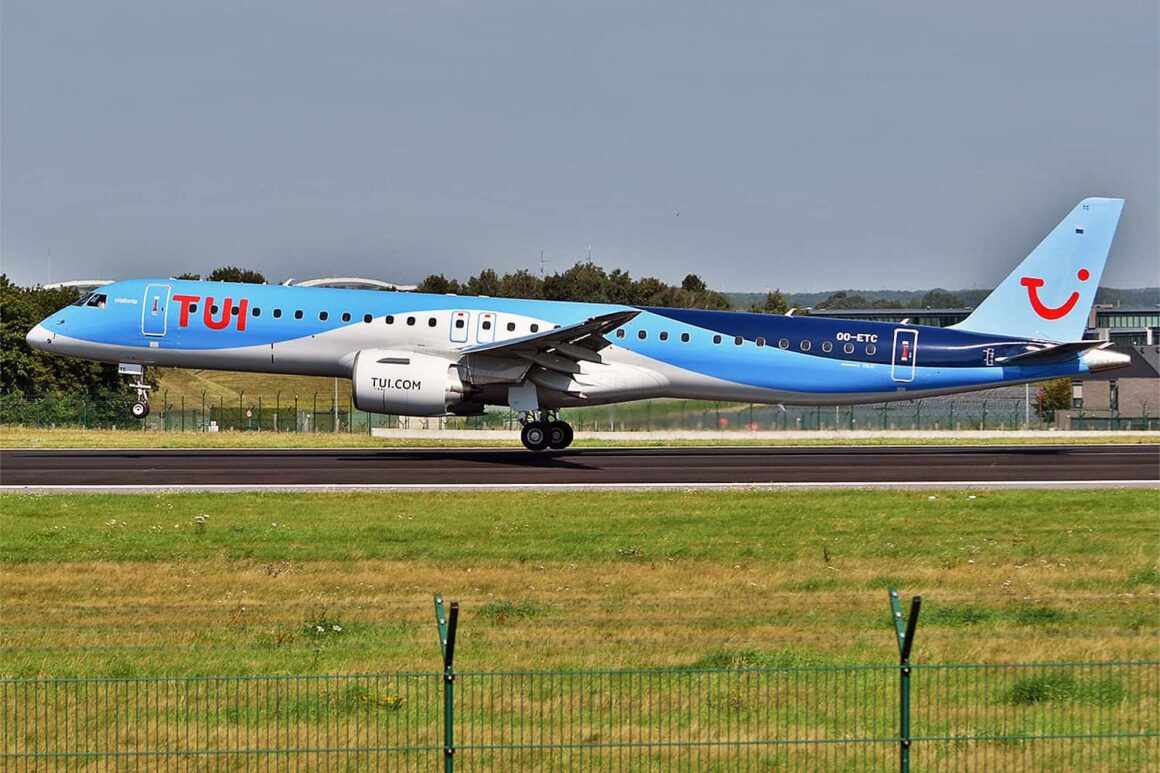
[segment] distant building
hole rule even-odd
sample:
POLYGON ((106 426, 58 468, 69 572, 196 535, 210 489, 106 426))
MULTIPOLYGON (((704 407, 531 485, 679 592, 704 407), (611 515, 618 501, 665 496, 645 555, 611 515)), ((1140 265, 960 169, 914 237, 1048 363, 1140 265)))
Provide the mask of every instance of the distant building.
POLYGON ((289 286, 318 287, 346 289, 396 291, 413 291, 417 289, 417 285, 400 285, 376 279, 356 277, 331 277, 305 280, 287 280, 283 284, 289 286))
MULTIPOLYGON (((1117 351, 1128 354, 1132 361, 1128 367, 1086 375, 1082 381, 1078 380, 1072 382, 1072 410, 1057 414, 1057 423, 1064 428, 1103 428, 1097 420, 1104 420, 1103 425, 1116 421, 1141 420, 1139 428, 1160 428, 1160 345, 1134 346, 1114 346, 1117 351)), ((1118 427, 1106 426, 1111 430, 1118 427)))
POLYGON ((962 321, 971 313, 972 309, 968 308, 940 309, 908 309, 872 308, 870 309, 809 309, 809 315, 815 317, 901 323, 905 321, 909 324, 939 327, 946 327, 962 321))
POLYGON ((85 280, 74 280, 52 283, 44 285, 42 289, 53 290, 68 288, 75 289, 78 294, 82 295, 100 287, 112 284, 114 280, 83 279, 85 280))
POLYGON ((1117 345, 1146 346, 1160 343, 1160 307, 1126 307, 1094 306, 1088 324, 1096 332, 1093 337, 1111 341, 1117 345))

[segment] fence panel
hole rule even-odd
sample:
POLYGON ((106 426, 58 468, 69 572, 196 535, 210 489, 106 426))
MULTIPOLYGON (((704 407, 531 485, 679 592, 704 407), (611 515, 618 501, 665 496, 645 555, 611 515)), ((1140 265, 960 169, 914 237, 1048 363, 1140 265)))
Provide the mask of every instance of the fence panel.
POLYGON ((350 769, 432 770, 443 756, 439 728, 439 679, 428 674, 395 674, 391 675, 0 680, 0 724, 3 728, 3 769, 29 770, 86 769, 312 769, 327 768, 350 769))
MULTIPOLYGON (((899 666, 852 665, 798 668, 459 673, 454 681, 453 765, 461 770, 657 769, 670 770, 895 770, 899 763, 899 666)), ((0 680, 0 770, 111 769, 249 769, 434 770, 444 763, 442 673, 328 676, 217 677, 0 680)), ((913 770, 1139 770, 1160 768, 1160 661, 1132 663, 1050 663, 1007 665, 913 665, 911 685, 911 759, 913 770)))

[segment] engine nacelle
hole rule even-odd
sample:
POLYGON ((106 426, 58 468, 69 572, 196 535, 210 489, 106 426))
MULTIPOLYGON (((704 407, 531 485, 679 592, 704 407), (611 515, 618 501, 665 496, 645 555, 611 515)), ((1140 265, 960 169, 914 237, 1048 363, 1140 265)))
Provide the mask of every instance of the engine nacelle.
POLYGON ((462 402, 464 387, 455 362, 445 358, 405 351, 378 349, 366 349, 358 352, 355 358, 352 376, 355 408, 374 413, 414 416, 435 416, 447 414, 453 406, 462 402))

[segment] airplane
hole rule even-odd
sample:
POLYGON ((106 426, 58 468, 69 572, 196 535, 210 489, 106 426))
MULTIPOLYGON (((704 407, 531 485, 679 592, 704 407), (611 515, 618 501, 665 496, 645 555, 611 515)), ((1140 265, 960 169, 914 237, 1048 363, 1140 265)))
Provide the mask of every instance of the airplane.
POLYGON ((1126 366, 1131 359, 1098 340, 1081 340, 1123 206, 1122 198, 1088 198, 1081 201, 987 298, 961 323, 945 328, 898 323, 605 304, 145 278, 120 281, 98 288, 37 324, 26 336, 30 346, 47 352, 118 364, 122 374, 136 377, 133 416, 143 419, 150 407, 144 367, 157 366, 350 378, 355 406, 361 411, 406 416, 480 415, 488 405, 508 406, 520 416, 522 442, 529 450, 564 449, 573 441, 573 428, 560 418, 559 409, 653 398, 685 398, 774 404, 839 405, 906 400, 1091 373, 1126 366))

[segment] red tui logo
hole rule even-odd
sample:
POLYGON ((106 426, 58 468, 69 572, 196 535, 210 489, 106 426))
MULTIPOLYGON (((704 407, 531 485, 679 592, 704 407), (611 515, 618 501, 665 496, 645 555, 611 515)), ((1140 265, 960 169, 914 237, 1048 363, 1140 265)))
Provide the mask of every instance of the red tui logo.
MULTIPOLYGON (((206 327, 215 330, 222 330, 229 326, 234 304, 232 298, 226 297, 222 302, 219 319, 214 319, 215 305, 213 296, 205 296, 203 310, 203 321, 206 327)), ((190 314, 202 297, 195 295, 175 294, 172 298, 180 304, 179 317, 179 327, 184 328, 189 326, 190 314)), ((248 299, 242 299, 238 301, 235 326, 239 332, 245 332, 248 307, 248 299)))
MULTIPOLYGON (((1023 277, 1020 281, 1021 285, 1027 287, 1029 300, 1033 309, 1041 318, 1049 320, 1056 320, 1064 317, 1072 311, 1081 296, 1078 291, 1073 291, 1064 303, 1056 307, 1052 307, 1043 303, 1038 294, 1038 289, 1045 285, 1045 280, 1037 277, 1023 277)), ((1077 277, 1081 282, 1090 279, 1090 272, 1085 268, 1081 268, 1077 273, 1077 277)))

